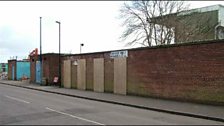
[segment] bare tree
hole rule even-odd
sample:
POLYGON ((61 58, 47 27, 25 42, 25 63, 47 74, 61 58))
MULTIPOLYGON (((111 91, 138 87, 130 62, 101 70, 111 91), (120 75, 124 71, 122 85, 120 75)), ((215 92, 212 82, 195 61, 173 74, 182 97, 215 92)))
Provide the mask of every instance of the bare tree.
POLYGON ((120 18, 124 20, 122 25, 126 27, 125 30, 121 36, 121 41, 129 40, 126 45, 142 44, 140 45, 147 46, 158 45, 169 44, 173 41, 175 37, 174 32, 177 19, 178 20, 176 15, 180 12, 187 9, 189 7, 182 1, 146 1, 142 0, 144 1, 129 1, 128 3, 124 3, 124 4, 120 11, 121 13, 120 18))

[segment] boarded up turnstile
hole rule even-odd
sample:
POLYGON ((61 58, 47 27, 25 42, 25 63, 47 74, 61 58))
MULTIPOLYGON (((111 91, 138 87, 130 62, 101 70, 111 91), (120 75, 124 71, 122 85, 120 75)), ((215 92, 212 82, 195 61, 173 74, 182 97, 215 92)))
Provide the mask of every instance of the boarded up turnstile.
POLYGON ((126 95, 126 91, 127 79, 127 58, 125 57, 121 57, 123 58, 114 58, 114 93, 117 94, 121 94, 126 95))
POLYGON ((78 66, 77 61, 73 61, 72 65, 71 78, 71 88, 73 88, 77 89, 77 64, 78 66))
POLYGON ((77 88, 82 90, 86 90, 86 60, 84 59, 80 59, 78 60, 77 75, 77 80, 78 84, 77 82, 77 88))
POLYGON ((96 58, 98 59, 94 59, 94 91, 99 92, 104 92, 104 59, 102 58, 96 58))
POLYGON ((63 83, 65 88, 71 88, 71 60, 65 60, 64 63, 64 75, 63 73, 64 76, 63 82, 64 81, 63 83))

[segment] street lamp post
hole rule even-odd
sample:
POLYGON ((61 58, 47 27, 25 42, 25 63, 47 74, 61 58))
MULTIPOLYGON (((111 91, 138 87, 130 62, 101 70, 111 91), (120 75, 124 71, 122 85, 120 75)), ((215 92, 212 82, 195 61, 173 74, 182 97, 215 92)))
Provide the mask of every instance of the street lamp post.
POLYGON ((42 19, 42 17, 40 17, 40 68, 41 66, 40 71, 40 83, 42 86, 42 23, 41 25, 42 21, 41 23, 42 19))
POLYGON ((61 51, 61 22, 57 21, 55 22, 59 24, 59 78, 58 76, 59 87, 61 87, 61 60, 60 56, 61 52, 60 49, 61 51))
POLYGON ((81 53, 81 49, 83 45, 84 47, 84 44, 82 42, 80 45, 80 55, 81 53))

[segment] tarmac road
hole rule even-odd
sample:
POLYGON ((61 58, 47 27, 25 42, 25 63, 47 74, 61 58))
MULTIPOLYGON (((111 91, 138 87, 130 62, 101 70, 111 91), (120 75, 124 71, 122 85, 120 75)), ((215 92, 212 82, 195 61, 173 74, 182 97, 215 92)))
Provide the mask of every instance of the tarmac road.
POLYGON ((189 125, 193 124, 208 125, 223 125, 224 123, 208 120, 176 115, 158 112, 141 109, 118 105, 83 99, 60 95, 56 94, 52 94, 38 91, 5 85, 0 85, 0 125, 39 125, 119 125, 159 125, 182 124, 189 125))

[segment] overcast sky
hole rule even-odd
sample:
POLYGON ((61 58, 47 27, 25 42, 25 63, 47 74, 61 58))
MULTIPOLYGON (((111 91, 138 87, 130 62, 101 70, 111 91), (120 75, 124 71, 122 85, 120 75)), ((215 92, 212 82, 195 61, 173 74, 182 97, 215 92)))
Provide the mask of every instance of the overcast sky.
MULTIPOLYGON (((118 19, 119 14, 119 10, 123 2, 121 1, 0 1, 0 10, 1 14, 0 27, 0 63, 5 62, 12 56, 18 56, 18 59, 28 58, 27 57, 32 50, 39 47, 40 36, 39 31, 39 27, 40 15, 42 18, 42 52, 45 53, 52 53, 50 52, 58 53, 58 24, 54 21, 61 21, 61 53, 80 53, 80 43, 84 43, 84 47, 82 47, 82 53, 93 52, 106 51, 111 50, 128 48, 129 47, 124 47, 125 43, 118 42, 120 36, 123 30, 121 26, 121 20, 118 19)), ((191 1, 190 4, 191 4, 190 8, 196 8, 210 5, 219 4, 224 5, 224 1, 191 1)))

